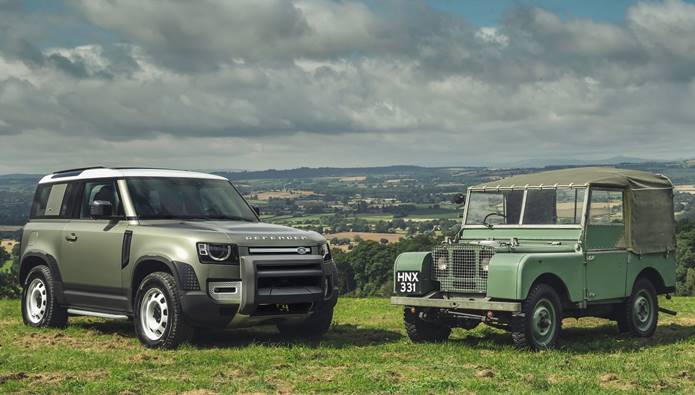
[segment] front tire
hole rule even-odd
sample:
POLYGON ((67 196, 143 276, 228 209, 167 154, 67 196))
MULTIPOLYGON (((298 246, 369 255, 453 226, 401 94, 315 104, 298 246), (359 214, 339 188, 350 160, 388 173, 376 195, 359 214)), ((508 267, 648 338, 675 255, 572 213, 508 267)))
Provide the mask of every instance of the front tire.
POLYGON ((522 305, 522 316, 514 317, 512 324, 512 335, 515 346, 520 349, 530 349, 534 351, 546 349, 554 349, 557 345, 557 340, 561 331, 562 315, 560 298, 555 290, 547 284, 538 284, 533 287, 528 296, 522 305))
POLYGON ((648 337, 652 336, 656 329, 658 322, 658 301, 654 287, 648 279, 640 278, 635 283, 630 297, 624 306, 623 316, 621 318, 622 324, 633 336, 640 337, 648 337))
POLYGON ((416 343, 431 342, 437 343, 446 341, 449 337, 451 333, 451 327, 445 324, 433 321, 427 321, 420 317, 417 312, 413 313, 410 308, 404 308, 404 325, 407 333, 412 342, 416 343))
POLYGON ((276 326, 282 335, 287 337, 306 338, 310 339, 323 337, 329 330, 332 323, 334 307, 330 307, 317 311, 304 321, 298 324, 290 324, 280 323, 276 326))
POLYGON ((56 297, 54 286, 54 279, 51 271, 46 265, 40 265, 31 269, 24 284, 22 294, 22 315, 24 324, 33 327, 43 327, 62 328, 66 326, 68 321, 68 317, 67 310, 58 304, 56 297))
POLYGON ((134 327, 140 341, 147 348, 174 349, 182 343, 191 340, 193 333, 193 328, 186 323, 183 316, 180 298, 174 277, 170 273, 158 272, 146 276, 139 286, 136 296, 134 327))

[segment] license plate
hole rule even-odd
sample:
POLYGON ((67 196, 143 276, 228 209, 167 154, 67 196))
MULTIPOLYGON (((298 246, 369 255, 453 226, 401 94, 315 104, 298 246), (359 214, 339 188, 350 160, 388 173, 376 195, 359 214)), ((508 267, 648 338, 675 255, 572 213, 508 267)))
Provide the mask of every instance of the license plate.
POLYGON ((409 294, 416 294, 420 292, 420 272, 414 271, 400 271, 396 273, 396 290, 398 293, 409 294))

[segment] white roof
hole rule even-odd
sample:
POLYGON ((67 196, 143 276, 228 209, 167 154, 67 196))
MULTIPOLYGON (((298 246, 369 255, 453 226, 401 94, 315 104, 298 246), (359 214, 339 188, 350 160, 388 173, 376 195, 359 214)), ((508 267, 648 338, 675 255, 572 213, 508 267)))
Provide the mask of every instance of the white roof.
POLYGON ((226 178, 211 174, 196 172, 177 170, 151 169, 144 168, 140 169, 133 168, 123 169, 99 168, 94 168, 81 171, 69 172, 65 172, 66 176, 61 176, 61 173, 54 173, 43 177, 38 184, 60 182, 76 180, 103 178, 145 177, 161 177, 184 178, 192 178, 211 179, 226 180, 226 178))

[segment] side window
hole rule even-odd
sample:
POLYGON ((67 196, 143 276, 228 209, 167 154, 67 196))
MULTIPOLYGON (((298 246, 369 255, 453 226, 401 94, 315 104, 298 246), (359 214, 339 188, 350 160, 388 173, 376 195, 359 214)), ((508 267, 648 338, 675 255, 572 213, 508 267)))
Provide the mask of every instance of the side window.
POLYGON ((30 215, 31 218, 44 216, 46 209, 47 204, 52 185, 47 185, 39 185, 36 191, 34 198, 30 215))
POLYGON ((96 181, 87 181, 82 185, 84 185, 81 197, 80 214, 80 218, 85 219, 91 218, 90 213, 90 205, 96 200, 103 201, 107 201, 112 204, 114 216, 123 216, 123 209, 119 195, 117 191, 117 186, 115 180, 100 180, 96 181))
POLYGON ((63 183, 64 184, 56 184, 40 185, 37 190, 32 207, 31 214, 31 218, 42 217, 59 217, 60 215, 67 184, 63 183))
POLYGON ((597 225, 624 225, 624 217, 623 213, 624 209, 623 198, 623 194, 622 190, 592 190, 591 194, 590 213, 589 223, 597 225))

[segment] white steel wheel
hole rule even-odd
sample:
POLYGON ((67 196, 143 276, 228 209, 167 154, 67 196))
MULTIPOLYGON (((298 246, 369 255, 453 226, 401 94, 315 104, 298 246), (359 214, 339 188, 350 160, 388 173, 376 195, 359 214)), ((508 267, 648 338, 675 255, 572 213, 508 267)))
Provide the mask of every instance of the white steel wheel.
POLYGON ((155 287, 148 290, 144 295, 140 304, 140 325, 143 333, 150 341, 158 341, 163 337, 169 324, 169 308, 166 297, 160 289, 155 287))
POLYGON ((43 280, 39 278, 35 278, 29 285, 25 297, 25 307, 27 314, 27 319, 33 324, 39 324, 43 319, 47 310, 47 304, 48 298, 46 285, 43 280))

